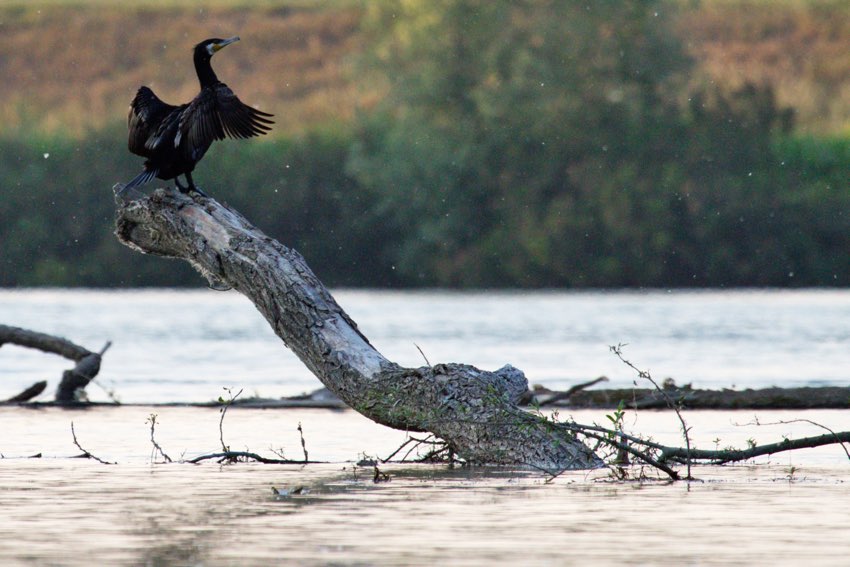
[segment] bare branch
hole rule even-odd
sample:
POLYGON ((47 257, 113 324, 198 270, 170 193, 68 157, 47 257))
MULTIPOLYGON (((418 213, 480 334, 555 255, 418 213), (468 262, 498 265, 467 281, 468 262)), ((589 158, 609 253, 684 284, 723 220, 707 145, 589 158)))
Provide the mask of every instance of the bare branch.
POLYGON ((300 440, 304 456, 304 461, 305 463, 309 461, 308 453, 307 451, 301 423, 299 421, 297 429, 300 435, 300 440))
POLYGON ((242 451, 225 451, 221 452, 203 455, 184 461, 188 463, 196 464, 205 460, 218 459, 220 463, 229 462, 236 462, 240 459, 246 460, 250 460, 265 464, 283 464, 292 465, 315 464, 327 464, 322 461, 311 461, 280 459, 272 459, 264 457, 252 452, 242 451))
POLYGON ((92 454, 81 446, 77 439, 75 432, 73 420, 71 423, 71 428, 73 440, 74 444, 84 453, 80 457, 92 459, 100 463, 108 465, 117 464, 113 462, 110 462, 103 460, 92 454))
POLYGON ((586 389, 602 382, 606 382, 610 379, 604 376, 596 378, 596 379, 574 385, 564 392, 557 392, 539 405, 547 405, 554 404, 562 400, 569 398, 578 392, 586 389))
POLYGON ((150 423, 150 437, 153 448, 151 456, 151 461, 153 464, 157 451, 168 463, 172 462, 172 460, 163 450, 159 444, 155 441, 155 428, 157 421, 157 414, 150 414, 150 415, 146 422, 150 423))
POLYGON ((240 389, 234 396, 232 393, 230 388, 223 388, 229 394, 229 399, 225 401, 223 397, 219 397, 218 402, 224 404, 223 407, 219 410, 221 415, 219 425, 221 446, 224 452, 228 452, 229 448, 225 443, 223 437, 223 423, 227 410, 239 396, 244 389, 240 389))
POLYGON ((756 416, 755 417, 753 422, 743 425, 769 426, 778 425, 783 425, 797 423, 806 423, 825 430, 832 434, 836 438, 836 442, 840 445, 849 459, 850 459, 850 452, 841 440, 839 440, 839 435, 832 429, 812 420, 801 418, 790 420, 781 420, 774 422, 761 423, 756 416))
POLYGON ((819 436, 796 439, 785 439, 780 442, 763 445, 759 445, 745 449, 704 450, 692 449, 688 452, 682 448, 668 447, 662 450, 659 461, 668 461, 673 460, 678 461, 686 459, 701 461, 707 461, 713 464, 721 464, 742 461, 765 455, 769 455, 788 451, 850 442, 850 431, 829 433, 819 436))
POLYGON ((425 355, 423 351, 419 346, 418 344, 414 343, 414 345, 420 353, 424 360, 427 365, 427 366, 431 367, 432 366, 426 355, 425 355))
MULTIPOLYGON (((609 346, 610 350, 625 364, 637 372, 639 377, 648 380, 664 398, 669 408, 674 411, 681 425, 681 429, 686 445, 686 454, 689 455, 691 446, 690 434, 690 430, 685 421, 680 410, 680 406, 672 400, 666 391, 659 386, 648 371, 641 370, 623 356, 622 348, 627 345, 621 343, 615 346, 609 346)), ((691 472, 690 457, 686 459, 687 470, 687 479, 691 479, 691 472)))

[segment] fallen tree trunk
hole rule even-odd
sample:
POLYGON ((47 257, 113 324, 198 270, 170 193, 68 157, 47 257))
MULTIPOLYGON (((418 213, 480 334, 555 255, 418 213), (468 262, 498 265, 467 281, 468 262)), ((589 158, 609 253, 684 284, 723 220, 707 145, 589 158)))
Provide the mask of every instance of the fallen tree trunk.
MULTIPOLYGON (((714 390, 692 389, 688 387, 672 387, 664 390, 668 397, 681 407, 687 409, 757 410, 774 409, 839 409, 850 408, 850 387, 825 386, 819 387, 770 388, 735 390, 726 389, 714 390)), ((585 408, 604 409, 617 408, 621 400, 627 409, 667 409, 668 401, 658 390, 643 388, 585 390, 563 393, 540 388, 533 392, 540 406, 552 406, 574 409, 585 408)))
POLYGON ((472 463, 525 464, 550 471, 599 467, 604 463, 571 432, 516 407, 529 388, 523 373, 509 365, 492 372, 461 364, 443 364, 407 369, 386 359, 372 346, 307 265, 302 255, 263 234, 236 211, 209 198, 159 189, 150 196, 130 201, 117 200, 116 236, 124 244, 140 252, 189 261, 216 289, 234 288, 249 298, 270 324, 275 332, 328 389, 357 411, 376 422, 396 429, 431 432, 445 441, 453 452, 472 463))
MULTIPOLYGON (((77 363, 73 368, 64 372, 55 394, 55 402, 64 404, 77 402, 82 392, 89 383, 99 372, 102 356, 111 344, 107 343, 100 353, 92 352, 63 338, 12 326, 0 325, 0 346, 7 343, 60 355, 77 363)), ((40 394, 46 387, 46 382, 41 381, 31 386, 19 394, 6 400, 6 403, 22 403, 40 394)))

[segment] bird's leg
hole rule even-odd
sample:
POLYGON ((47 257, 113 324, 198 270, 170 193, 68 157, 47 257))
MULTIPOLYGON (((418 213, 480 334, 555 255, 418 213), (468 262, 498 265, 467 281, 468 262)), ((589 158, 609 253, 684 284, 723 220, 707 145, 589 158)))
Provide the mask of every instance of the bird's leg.
POLYGON ((174 182, 179 192, 186 194, 190 189, 189 187, 185 187, 179 183, 179 176, 175 176, 174 178, 174 182))
POLYGON ((193 181, 191 173, 184 173, 188 183, 188 189, 184 192, 193 191, 204 197, 208 197, 208 195, 196 186, 193 181))

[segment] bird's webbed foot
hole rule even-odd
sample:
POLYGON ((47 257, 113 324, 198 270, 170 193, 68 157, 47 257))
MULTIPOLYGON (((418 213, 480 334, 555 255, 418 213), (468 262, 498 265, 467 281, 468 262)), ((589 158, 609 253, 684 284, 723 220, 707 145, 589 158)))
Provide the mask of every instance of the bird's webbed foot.
POLYGON ((187 189, 187 192, 194 192, 205 198, 209 198, 209 195, 207 194, 202 190, 198 187, 193 184, 192 186, 187 189))
POLYGON ((186 173, 185 176, 188 183, 188 187, 184 189, 181 187, 181 191, 185 193, 194 192, 205 198, 210 198, 207 194, 194 184, 191 174, 186 173))

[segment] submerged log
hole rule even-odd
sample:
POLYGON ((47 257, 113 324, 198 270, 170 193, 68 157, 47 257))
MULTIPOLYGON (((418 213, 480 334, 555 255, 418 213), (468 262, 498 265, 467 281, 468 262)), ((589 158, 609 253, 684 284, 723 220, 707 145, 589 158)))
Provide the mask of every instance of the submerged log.
POLYGON ((116 235, 121 242, 139 252, 186 260, 217 289, 235 289, 250 299, 282 340, 331 392, 357 411, 376 422, 396 429, 430 432, 447 442, 455 453, 473 463, 524 464, 549 470, 591 468, 603 465, 600 459, 573 435, 543 418, 520 409, 517 404, 529 389, 523 372, 509 365, 490 372, 462 364, 441 364, 408 369, 388 360, 373 347, 308 266, 301 254, 266 236, 233 209, 210 198, 159 189, 150 196, 128 201, 117 200, 116 235))
MULTIPOLYGON (((675 387, 664 390, 673 402, 687 409, 721 409, 725 410, 748 409, 839 409, 850 408, 850 387, 823 387, 772 388, 736 390, 727 389, 715 390, 692 389, 688 387, 675 387)), ((559 396, 557 392, 538 390, 534 392, 540 404, 569 408, 616 408, 621 400, 628 409, 666 409, 669 403, 657 390, 641 388, 605 389, 575 392, 568 396, 559 396)))
MULTIPOLYGON (((56 390, 55 399, 57 403, 65 404, 77 402, 85 388, 89 383, 99 372, 102 356, 112 343, 107 343, 100 353, 92 352, 64 338, 12 326, 0 325, 0 346, 7 343, 56 354, 77 362, 73 368, 64 372, 59 385, 56 390)), ((41 393, 46 387, 46 382, 38 382, 17 395, 8 399, 5 403, 18 403, 25 402, 41 393)))

